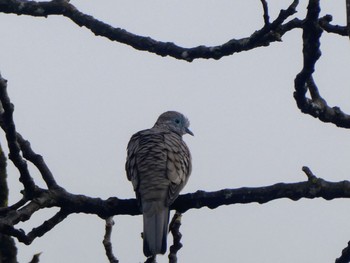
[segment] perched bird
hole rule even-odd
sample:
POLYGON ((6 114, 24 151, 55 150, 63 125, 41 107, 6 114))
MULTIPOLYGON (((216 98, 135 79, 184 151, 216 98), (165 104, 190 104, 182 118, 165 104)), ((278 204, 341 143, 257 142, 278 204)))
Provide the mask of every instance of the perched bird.
POLYGON ((191 157, 190 152, 182 137, 185 134, 194 135, 189 129, 189 122, 187 118, 179 112, 173 111, 168 111, 161 114, 152 128, 140 131, 133 135, 130 140, 127 147, 127 159, 125 167, 126 168, 127 178, 131 181, 143 215, 143 252, 146 257, 154 256, 166 253, 169 216, 169 207, 177 197, 187 182, 191 172, 191 157))

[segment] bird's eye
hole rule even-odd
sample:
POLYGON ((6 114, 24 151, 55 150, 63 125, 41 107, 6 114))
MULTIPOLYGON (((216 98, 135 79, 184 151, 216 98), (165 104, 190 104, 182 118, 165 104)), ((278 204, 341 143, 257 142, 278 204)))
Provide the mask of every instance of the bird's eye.
POLYGON ((180 123, 180 120, 179 119, 175 119, 175 123, 178 124, 180 123))

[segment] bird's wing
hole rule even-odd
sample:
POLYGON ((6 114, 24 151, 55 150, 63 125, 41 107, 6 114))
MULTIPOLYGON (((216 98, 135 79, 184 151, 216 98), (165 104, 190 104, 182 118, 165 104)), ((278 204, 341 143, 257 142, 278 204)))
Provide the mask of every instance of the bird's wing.
POLYGON ((128 180, 132 182, 134 190, 136 191, 138 187, 139 183, 138 171, 137 167, 136 158, 139 148, 139 144, 141 136, 143 131, 140 131, 132 136, 128 144, 127 149, 127 158, 125 166, 125 168, 127 175, 128 180))
POLYGON ((138 132, 131 137, 131 138, 127 148, 127 158, 126 165, 127 177, 133 184, 134 189, 137 195, 142 195, 146 199, 162 199, 162 195, 161 192, 167 189, 169 183, 166 177, 166 165, 167 159, 166 150, 164 144, 164 137, 162 132, 154 129, 149 129, 138 132))
POLYGON ((180 136, 176 134, 172 133, 168 133, 164 135, 165 145, 167 152, 167 177, 170 181, 166 203, 169 207, 173 203, 187 182, 191 172, 191 157, 190 152, 187 146, 180 136))

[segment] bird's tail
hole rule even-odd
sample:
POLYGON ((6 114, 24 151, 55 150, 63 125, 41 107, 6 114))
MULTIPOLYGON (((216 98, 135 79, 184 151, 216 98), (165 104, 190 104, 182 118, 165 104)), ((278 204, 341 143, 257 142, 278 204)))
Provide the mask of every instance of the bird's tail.
POLYGON ((165 206, 163 202, 155 201, 149 201, 142 204, 143 212, 143 224, 144 228, 143 233, 143 250, 146 257, 153 256, 157 254, 165 254, 167 247, 167 239, 169 216, 169 208, 165 206))

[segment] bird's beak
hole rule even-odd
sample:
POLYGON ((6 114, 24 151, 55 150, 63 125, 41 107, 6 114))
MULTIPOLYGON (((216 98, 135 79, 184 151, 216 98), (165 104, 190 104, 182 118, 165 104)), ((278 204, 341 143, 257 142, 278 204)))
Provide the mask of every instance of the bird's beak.
POLYGON ((188 128, 185 128, 186 133, 191 135, 194 136, 193 132, 188 128))

